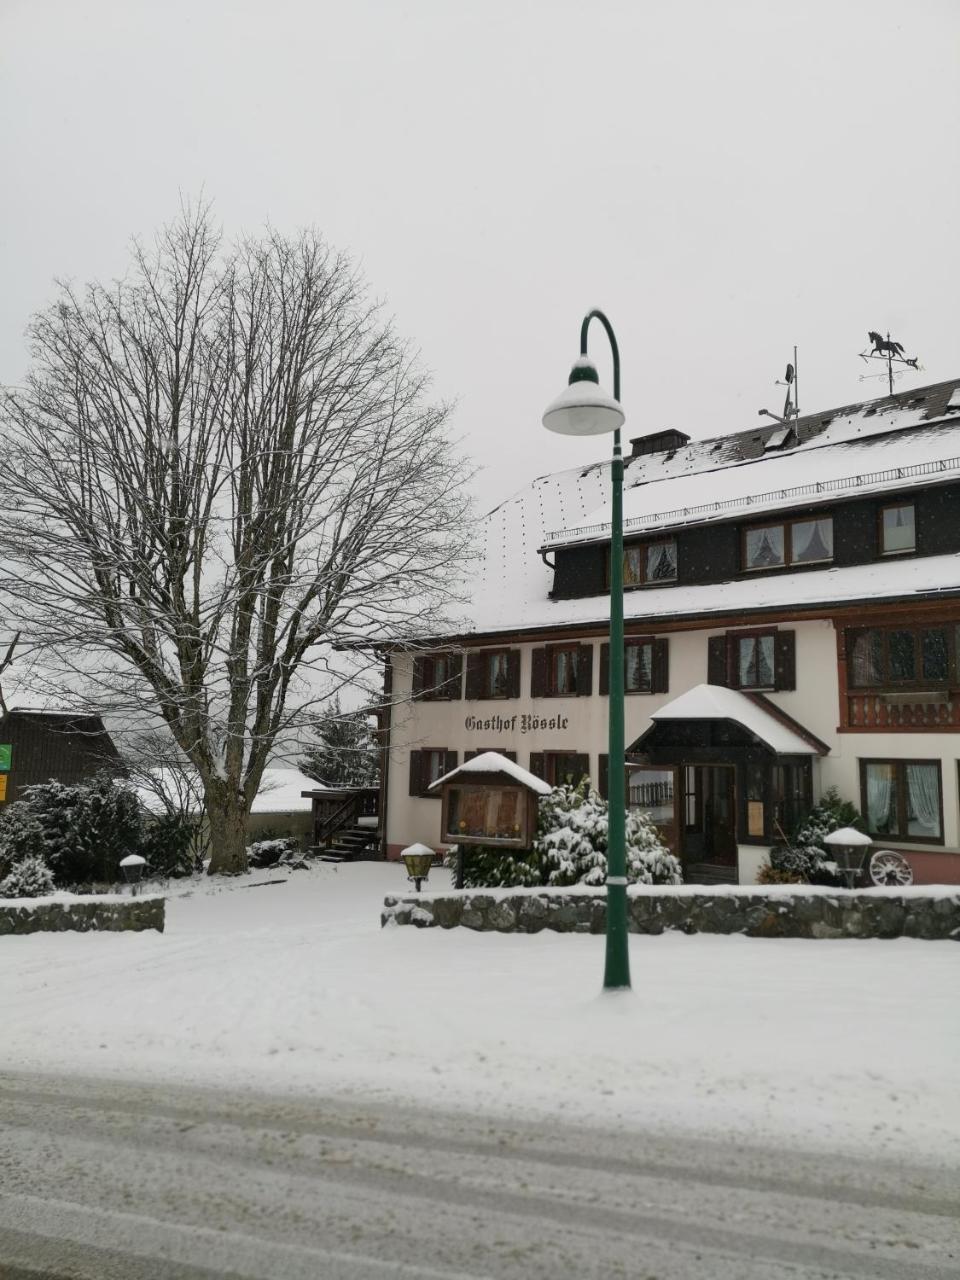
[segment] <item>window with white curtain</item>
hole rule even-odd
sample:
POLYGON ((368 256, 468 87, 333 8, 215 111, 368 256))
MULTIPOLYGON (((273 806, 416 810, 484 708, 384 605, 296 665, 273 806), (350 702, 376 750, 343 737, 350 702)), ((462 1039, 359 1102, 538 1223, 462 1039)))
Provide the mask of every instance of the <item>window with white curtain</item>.
POLYGON ((833 541, 833 521, 831 516, 818 516, 746 528, 743 535, 743 569, 758 570, 832 561, 834 552, 833 541))
POLYGON ((941 768, 939 761, 921 760, 862 760, 861 766, 862 809, 869 833, 876 838, 899 839, 911 842, 943 843, 941 768))

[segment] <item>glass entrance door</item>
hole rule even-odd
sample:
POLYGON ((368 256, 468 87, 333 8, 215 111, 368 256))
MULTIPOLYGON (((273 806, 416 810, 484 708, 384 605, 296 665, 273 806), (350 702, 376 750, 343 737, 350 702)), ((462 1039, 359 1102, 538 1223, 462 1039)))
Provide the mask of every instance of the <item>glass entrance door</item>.
POLYGON ((735 775, 733 766, 709 766, 689 765, 683 767, 684 787, 683 812, 683 857, 685 862, 706 864, 735 869, 737 860, 736 822, 734 785, 735 775))

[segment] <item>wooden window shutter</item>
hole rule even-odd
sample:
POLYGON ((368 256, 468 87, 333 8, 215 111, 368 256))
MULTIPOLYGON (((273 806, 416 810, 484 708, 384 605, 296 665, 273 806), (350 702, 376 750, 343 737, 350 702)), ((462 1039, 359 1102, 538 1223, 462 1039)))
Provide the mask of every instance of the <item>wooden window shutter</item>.
POLYGON ((409 794, 412 796, 420 796, 423 790, 422 783, 422 757, 420 751, 416 750, 410 752, 409 794))
POLYGON ((547 696, 547 654, 545 648, 534 648, 532 652, 531 691, 531 698, 541 698, 547 696))
POLYGON ((652 646, 651 682, 651 693, 665 693, 669 691, 669 641, 665 638, 654 640, 652 646))
POLYGON ((576 696, 590 696, 592 692, 593 645, 580 645, 578 649, 576 686, 576 696))
POLYGON ((444 684, 442 691, 443 696, 452 700, 458 700, 462 699, 463 675, 463 654, 452 654, 450 658, 451 675, 444 684))
POLYGON ((530 753, 529 771, 542 780, 546 780, 545 773, 545 755, 542 753, 530 753))
POLYGON ((512 762, 517 763, 517 753, 514 751, 504 751, 499 754, 503 755, 512 762))
POLYGON ((467 654, 466 667, 466 700, 479 700, 483 695, 484 673, 484 663, 485 655, 478 652, 471 652, 467 654))
POLYGON ((448 751, 445 752, 445 760, 444 773, 448 773, 457 767, 458 761, 458 753, 455 751, 448 751))
POLYGON ((598 757, 598 788, 599 793, 603 799, 608 799, 609 767, 609 755, 605 753, 601 753, 598 757))
POLYGON ((775 690, 795 690, 796 684, 795 631, 777 631, 774 638, 775 644, 775 690))
POLYGON ((425 655, 416 655, 413 661, 413 669, 412 692, 413 696, 417 697, 422 695, 425 685, 425 676, 427 661, 425 655))
POLYGON ((575 753, 574 758, 574 785, 578 783, 585 777, 589 777, 590 766, 589 755, 584 753, 575 753))
POLYGON ((728 639, 726 635, 709 637, 708 642, 708 683, 715 685, 729 686, 728 659, 728 639))
POLYGON ((521 691, 520 685, 521 671, 521 650, 509 650, 507 662, 508 678, 508 696, 512 698, 520 697, 521 691))
POLYGON ((608 642, 603 642, 600 647, 599 678, 599 695, 609 695, 609 666, 610 646, 608 642))

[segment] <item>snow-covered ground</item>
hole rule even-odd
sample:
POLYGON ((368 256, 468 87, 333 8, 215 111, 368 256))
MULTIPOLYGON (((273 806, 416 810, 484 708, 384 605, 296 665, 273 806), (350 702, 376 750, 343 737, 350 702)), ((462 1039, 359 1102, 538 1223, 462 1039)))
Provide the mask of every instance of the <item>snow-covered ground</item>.
POLYGON ((222 885, 204 881, 170 889, 166 934, 40 934, 0 939, 0 1068, 228 1084, 410 1101, 525 1116, 548 1116, 649 1130, 678 1128, 748 1140, 955 1160, 960 1127, 959 947, 952 942, 770 940, 673 934, 631 938, 632 994, 602 997, 603 938, 578 935, 500 935, 378 926, 383 896, 409 888, 395 864, 362 864, 293 873, 262 872, 222 885))

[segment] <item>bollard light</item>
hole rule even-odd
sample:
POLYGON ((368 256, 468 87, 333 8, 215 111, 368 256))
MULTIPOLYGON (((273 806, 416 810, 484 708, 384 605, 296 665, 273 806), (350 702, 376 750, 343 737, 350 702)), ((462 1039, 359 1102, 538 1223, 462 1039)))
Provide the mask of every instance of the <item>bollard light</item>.
POLYGON ((409 880, 415 883, 416 892, 420 892, 422 881, 427 880, 434 857, 434 851, 430 848, 421 843, 415 843, 402 851, 401 856, 407 871, 409 880))
POLYGON ((132 897, 136 895, 146 867, 146 861, 141 855, 131 854, 123 858, 119 864, 122 873, 126 882, 132 885, 132 897))

